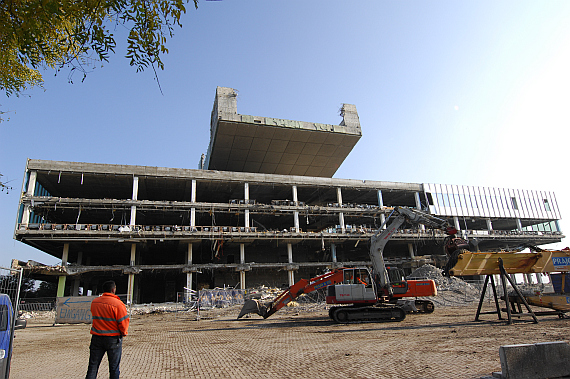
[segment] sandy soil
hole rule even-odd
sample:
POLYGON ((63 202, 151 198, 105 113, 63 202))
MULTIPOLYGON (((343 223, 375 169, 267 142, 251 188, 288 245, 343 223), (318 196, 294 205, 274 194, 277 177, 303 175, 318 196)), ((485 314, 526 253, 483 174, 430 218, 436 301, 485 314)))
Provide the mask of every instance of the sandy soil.
MULTIPOLYGON (((329 319, 325 304, 315 304, 283 309, 266 321, 256 315, 236 321, 240 306, 202 312, 200 321, 196 321, 196 311, 186 311, 132 315, 129 335, 125 338, 121 366, 122 378, 413 378, 481 378, 500 370, 499 347, 504 345, 553 341, 568 341, 570 319, 560 319, 556 316, 542 316, 536 325, 527 317, 510 325, 498 319, 496 314, 480 316, 484 321, 474 322, 477 303, 461 306, 438 306, 432 315, 408 315, 404 321, 396 323, 381 323, 337 324, 329 319)), ((84 376, 88 361, 89 325, 53 325, 53 314, 28 319, 28 328, 16 332, 14 355, 12 362, 12 378, 76 378, 84 376)), ((108 378, 107 363, 104 358, 98 378, 108 378)))

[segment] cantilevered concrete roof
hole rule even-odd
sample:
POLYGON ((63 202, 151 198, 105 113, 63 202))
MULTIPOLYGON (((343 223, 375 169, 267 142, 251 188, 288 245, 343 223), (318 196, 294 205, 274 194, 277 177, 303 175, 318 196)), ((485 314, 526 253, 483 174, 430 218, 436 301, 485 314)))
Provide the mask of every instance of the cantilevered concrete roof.
POLYGON ((237 114, 236 90, 224 87, 217 87, 215 100, 211 118, 211 134, 210 143, 203 168, 212 170, 323 177, 332 177, 344 160, 361 137, 361 130, 356 107, 350 104, 343 104, 341 111, 342 121, 340 125, 334 125, 237 114))

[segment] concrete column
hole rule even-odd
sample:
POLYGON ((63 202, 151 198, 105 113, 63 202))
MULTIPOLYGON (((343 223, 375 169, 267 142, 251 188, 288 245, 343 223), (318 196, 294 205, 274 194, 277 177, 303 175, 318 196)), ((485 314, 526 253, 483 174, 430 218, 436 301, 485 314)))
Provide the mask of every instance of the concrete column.
MULTIPOLYGON (((193 259, 193 247, 192 243, 188 243, 187 254, 187 263, 188 265, 192 265, 193 259)), ((188 271, 187 276, 187 283, 186 287, 190 290, 192 290, 193 289, 192 284, 193 283, 192 279, 192 273, 188 271)))
MULTIPOLYGON (((292 245, 291 243, 287 243, 288 261, 288 263, 293 263, 293 258, 292 245)), ((294 272, 293 270, 289 270, 288 272, 288 276, 289 286, 292 286, 295 282, 294 276, 294 272)))
POLYGON ((130 222, 130 226, 132 226, 136 225, 136 207, 134 204, 132 207, 131 205, 130 222))
POLYGON ((454 226, 458 231, 461 230, 460 224, 459 222, 459 218, 456 216, 453 217, 454 222, 454 226))
MULTIPOLYGON (((34 195, 37 178, 37 171, 31 171, 29 175, 28 186, 26 189, 26 195, 28 196, 32 196, 34 195)), ((27 227, 30 222, 31 212, 31 207, 27 204, 24 209, 22 220, 22 224, 23 224, 27 227)))
MULTIPOLYGON (((244 271, 240 271, 240 288, 242 289, 246 289, 246 272, 244 271)), ((241 264, 245 264, 245 246, 244 244, 240 244, 240 262, 241 264)))
MULTIPOLYGON (((296 232, 298 233, 300 232, 299 219, 299 213, 298 211, 294 211, 294 227, 296 232)), ((297 186, 292 186, 292 196, 296 206, 298 206, 298 201, 297 186)))
POLYGON ((536 273, 535 276, 538 284, 543 284, 542 275, 541 273, 536 273))
MULTIPOLYGON (((381 190, 377 190, 378 206, 380 207, 384 207, 382 192, 381 190)), ((384 225, 383 229, 385 229, 385 226, 384 224, 386 220, 386 216, 383 214, 381 214, 380 219, 380 224, 383 225, 384 225)))
MULTIPOLYGON (((65 288, 66 276, 59 276, 57 293, 57 297, 63 297, 65 288)), ((62 260, 62 266, 66 266, 67 264, 69 252, 69 243, 65 243, 63 247, 62 260)))
MULTIPOLYGON (((420 210, 422 209, 421 205, 421 201, 419 192, 415 192, 415 197, 416 209, 420 210)), ((425 226, 424 224, 420 224, 419 226, 420 230, 425 230, 425 226)))
POLYGON ((69 243, 64 243, 63 251, 62 256, 62 266, 66 266, 68 262, 69 252, 69 243))
POLYGON ((517 229, 518 231, 522 231, 523 230, 522 225, 520 218, 517 218, 516 221, 517 229))
MULTIPOLYGON (((249 183, 244 183, 244 199, 247 204, 249 201, 249 183)), ((250 216, 249 209, 246 209, 245 212, 245 227, 248 228, 250 227, 250 216)))
POLYGON ((28 196, 32 196, 34 195, 37 178, 37 171, 31 171, 30 174, 28 183, 28 187, 26 193, 28 196))
POLYGON ((416 209, 421 210, 421 203, 420 196, 419 192, 415 192, 414 195, 415 199, 416 209))
POLYGON ((526 278, 526 282, 529 284, 532 284, 533 283, 532 278, 532 274, 525 274, 526 278))
MULTIPOLYGON (((135 176, 133 179, 132 200, 138 200, 138 188, 139 178, 135 176)), ((136 207, 137 206, 133 205, 131 206, 130 225, 132 226, 136 225, 136 207)))
MULTIPOLYGON (((415 192, 414 195, 415 200, 416 198, 416 209, 420 210, 421 212, 422 208, 422 203, 420 198, 420 194, 419 192, 415 192)), ((420 224, 419 226, 420 230, 426 230, 426 226, 424 224, 420 224)))
POLYGON ((331 244, 331 250, 332 262, 337 262, 337 255, 336 246, 333 242, 333 244, 331 244))
POLYGON ((487 225, 487 229, 488 231, 492 231, 493 230, 492 221, 490 218, 487 218, 486 221, 487 225))
POLYGON ((34 196, 34 192, 36 191, 36 183, 38 176, 38 172, 36 171, 31 171, 30 174, 30 180, 28 180, 28 187, 26 193, 26 195, 30 196, 34 196))
MULTIPOLYGON (((133 304, 134 292, 134 283, 135 275, 133 274, 129 274, 128 280, 127 299, 127 305, 129 305, 133 304)), ((130 265, 130 266, 134 266, 136 262, 136 244, 132 242, 131 246, 130 265)))
MULTIPOLYGON (((344 234, 346 230, 345 225, 343 212, 340 212, 339 215, 339 222, 341 229, 342 233, 344 234)), ((342 209, 342 195, 341 188, 339 187, 337 187, 337 202, 342 209)))
POLYGON ((79 296, 79 292, 80 280, 78 279, 74 279, 73 284, 72 290, 71 292, 71 296, 79 296))
POLYGON ((408 247, 409 255, 412 259, 413 258, 415 257, 414 248, 414 247, 412 243, 408 243, 408 247))
MULTIPOLYGON (((191 189, 191 202, 194 203, 196 202, 196 188, 197 188, 196 184, 196 180, 192 180, 191 189)), ((196 226, 195 221, 195 208, 191 208, 190 222, 190 226, 196 226)))
POLYGON ((139 181, 139 177, 135 176, 134 178, 133 176, 133 182, 132 195, 132 199, 134 200, 138 200, 139 181))
MULTIPOLYGON (((80 279, 78 275, 77 277, 73 283, 72 296, 79 296, 80 279)), ((78 257, 76 263, 79 265, 83 264, 82 263, 82 255, 83 255, 82 251, 79 251, 78 253, 78 257)))

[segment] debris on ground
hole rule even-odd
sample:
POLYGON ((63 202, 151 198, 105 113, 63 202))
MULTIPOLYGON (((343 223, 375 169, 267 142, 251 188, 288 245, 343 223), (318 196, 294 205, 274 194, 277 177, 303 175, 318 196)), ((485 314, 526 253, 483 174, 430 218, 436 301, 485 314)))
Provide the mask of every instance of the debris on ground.
POLYGON ((20 317, 26 319, 51 319, 55 320, 55 310, 51 310, 49 311, 24 311, 20 317))
POLYGON ((181 311, 188 310, 189 307, 184 303, 165 303, 155 304, 151 303, 149 304, 137 304, 130 307, 131 314, 137 315, 152 314, 156 314, 181 311))

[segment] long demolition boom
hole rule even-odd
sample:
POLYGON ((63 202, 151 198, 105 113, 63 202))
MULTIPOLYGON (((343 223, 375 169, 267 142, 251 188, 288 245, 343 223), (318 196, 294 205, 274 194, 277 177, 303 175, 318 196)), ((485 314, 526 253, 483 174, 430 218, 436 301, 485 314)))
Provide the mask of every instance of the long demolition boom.
POLYGON ((279 295, 270 303, 265 305, 255 300, 249 300, 244 303, 244 306, 238 316, 238 319, 248 313, 256 313, 260 315, 264 318, 267 318, 289 303, 303 294, 309 293, 325 287, 343 282, 343 268, 339 268, 309 280, 305 279, 301 279, 279 295))

